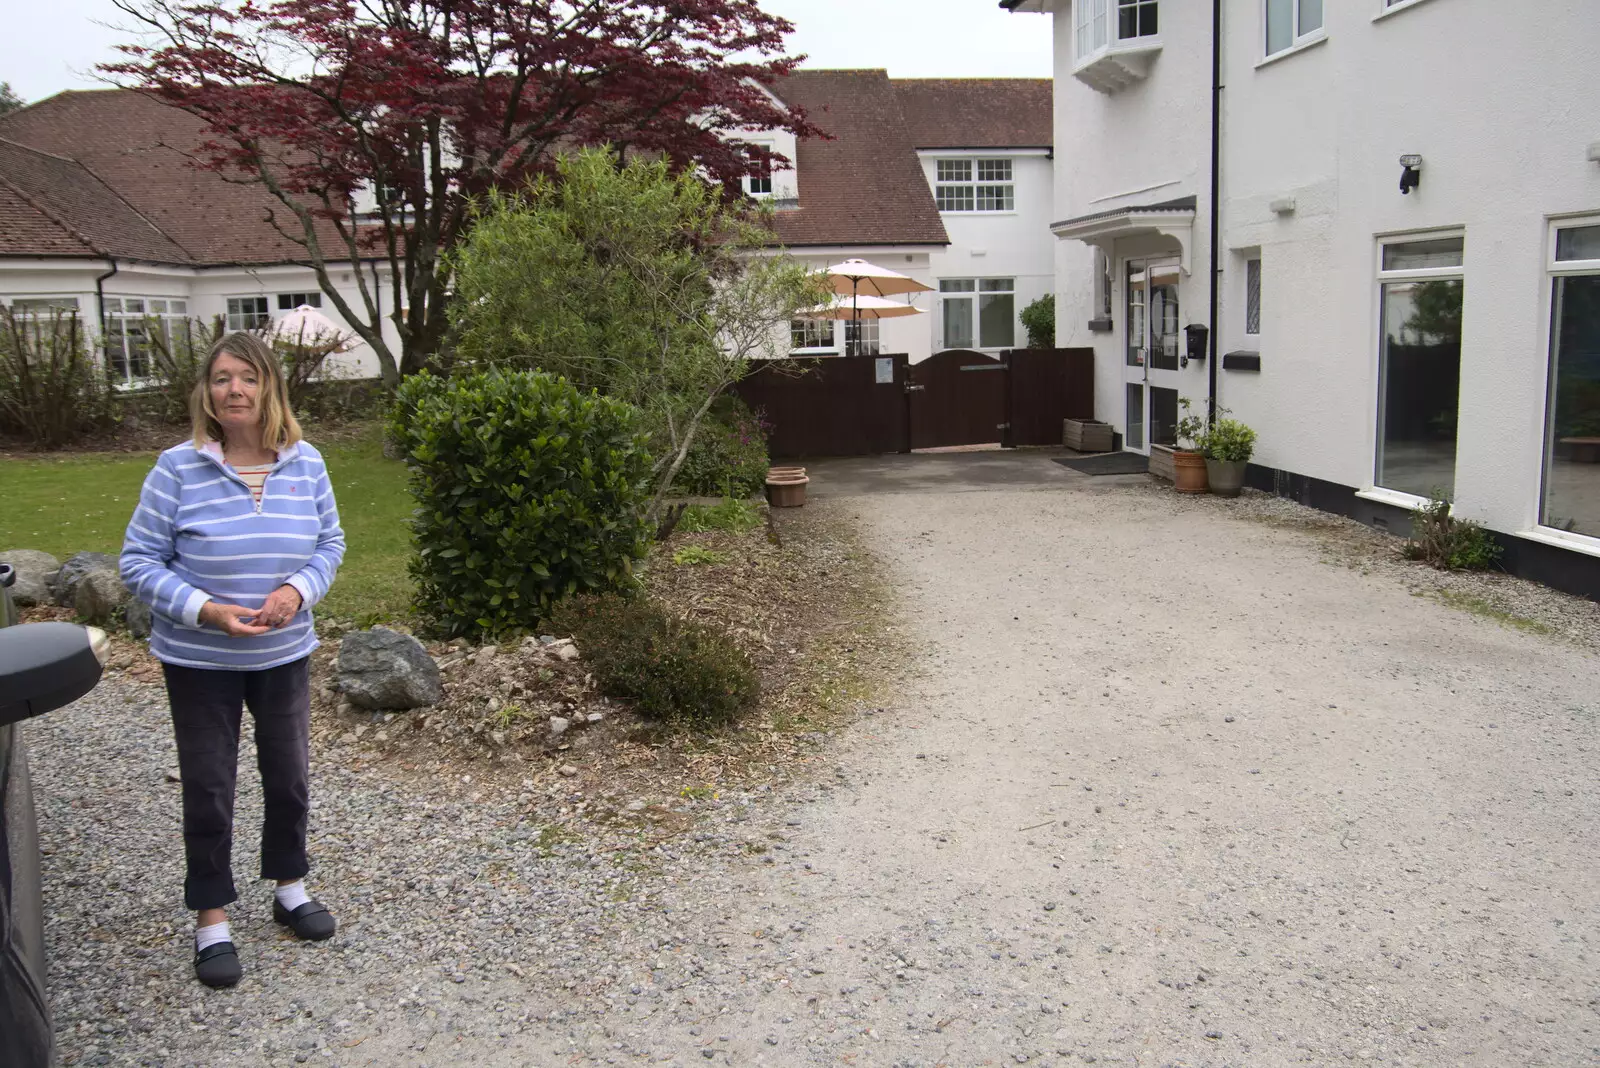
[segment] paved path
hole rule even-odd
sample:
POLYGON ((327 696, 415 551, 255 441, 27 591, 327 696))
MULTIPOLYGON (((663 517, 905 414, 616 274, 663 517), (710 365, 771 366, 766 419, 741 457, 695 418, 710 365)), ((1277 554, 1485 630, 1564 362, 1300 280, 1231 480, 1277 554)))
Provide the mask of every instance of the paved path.
POLYGON ((804 798, 752 808, 750 838, 774 843, 769 854, 675 861, 644 938, 628 933, 645 920, 616 919, 607 982, 556 1012, 535 974, 442 985, 429 1019, 467 1021, 454 1030, 402 1016, 354 1049, 333 1049, 343 1064, 555 1063, 1280 1065, 1572 1065, 1600 1063, 1600 796, 1594 788, 1600 736, 1600 658, 1411 596, 1391 580, 1328 564, 1307 536, 1066 471, 1040 457, 972 454, 811 465, 816 505, 854 513, 890 567, 920 650, 905 695, 841 741, 834 776, 804 798), (541 1018, 497 1031, 481 1017, 517 1003, 538 1003, 541 1018))

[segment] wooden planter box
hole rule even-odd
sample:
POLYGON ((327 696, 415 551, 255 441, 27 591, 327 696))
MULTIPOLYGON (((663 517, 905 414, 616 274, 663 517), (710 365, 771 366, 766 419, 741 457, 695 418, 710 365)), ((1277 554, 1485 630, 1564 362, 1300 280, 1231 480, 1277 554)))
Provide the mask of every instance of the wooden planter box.
POLYGON ((1064 446, 1081 452, 1096 453, 1112 451, 1113 431, 1110 424, 1093 420, 1064 419, 1064 446))
POLYGON ((1175 464, 1173 458, 1174 448, 1166 445, 1152 444, 1150 450, 1148 470, 1150 474, 1175 482, 1176 478, 1175 464))

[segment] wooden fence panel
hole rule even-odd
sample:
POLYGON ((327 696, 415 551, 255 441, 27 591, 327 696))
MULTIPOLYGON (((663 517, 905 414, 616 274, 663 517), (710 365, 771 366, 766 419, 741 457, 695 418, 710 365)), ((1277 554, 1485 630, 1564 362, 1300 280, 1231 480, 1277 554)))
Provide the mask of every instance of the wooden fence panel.
POLYGON ((734 388, 738 395, 753 408, 760 409, 771 426, 768 450, 774 459, 882 454, 909 450, 906 395, 907 359, 905 353, 875 356, 820 358, 792 358, 776 361, 758 361, 753 371, 734 388), (889 381, 879 381, 881 361, 889 361, 889 381))
POLYGON ((1009 409, 1007 446, 1061 445, 1063 438, 1063 419, 1094 419, 1094 351, 1089 348, 1019 349, 1006 352, 1009 409))

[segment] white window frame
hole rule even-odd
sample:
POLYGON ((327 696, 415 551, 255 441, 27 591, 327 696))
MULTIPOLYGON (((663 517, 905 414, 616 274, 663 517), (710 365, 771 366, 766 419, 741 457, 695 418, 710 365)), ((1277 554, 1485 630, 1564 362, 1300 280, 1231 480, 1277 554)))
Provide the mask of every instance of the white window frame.
POLYGON ((309 291, 281 292, 276 294, 276 312, 292 312, 304 303, 318 309, 322 308, 322 291, 309 291), (293 301, 289 298, 298 298, 293 301))
MULTIPOLYGON (((765 173, 754 173, 743 176, 740 181, 743 192, 754 199, 766 199, 773 196, 773 170, 770 161, 765 173)), ((749 141, 751 145, 764 149, 770 153, 775 148, 772 141, 756 139, 749 141)))
POLYGON ((880 319, 872 319, 842 320, 844 327, 844 351, 851 355, 876 356, 882 352, 880 319))
POLYGON ((938 294, 940 305, 938 323, 941 349, 969 349, 974 351, 995 352, 1016 347, 1018 316, 1016 277, 961 277, 939 279, 938 294), (984 346, 982 342, 981 297, 1008 296, 1012 298, 1011 339, 1007 344, 984 346), (973 332, 971 344, 953 345, 945 335, 945 303, 954 301, 967 301, 971 305, 969 314, 973 332), (973 289, 964 291, 945 291, 945 283, 971 283, 973 289), (983 289, 984 283, 1009 283, 1006 289, 983 289))
POLYGON ((1372 351, 1372 382, 1375 388, 1371 398, 1368 440, 1371 448, 1366 487, 1359 491, 1358 496, 1412 510, 1424 507, 1430 503, 1428 498, 1403 491, 1390 489, 1377 484, 1380 455, 1379 436, 1382 425, 1379 415, 1385 384, 1383 379, 1384 309, 1384 287, 1388 284, 1407 281, 1465 280, 1466 234, 1464 228, 1458 228, 1397 234, 1380 235, 1376 242, 1374 302, 1376 317, 1371 334, 1374 344, 1372 351), (1461 266, 1385 270, 1383 266, 1384 251, 1390 246, 1457 238, 1463 241, 1462 262, 1461 266))
POLYGON ((187 297, 152 296, 120 294, 104 298, 103 309, 105 325, 105 355, 109 362, 114 336, 120 339, 122 374, 115 375, 115 366, 108 364, 107 373, 120 389, 136 389, 149 384, 156 379, 148 342, 143 357, 148 372, 143 377, 132 374, 135 354, 134 345, 127 326, 131 322, 139 324, 141 330, 147 330, 152 319, 158 322, 170 346, 172 335, 172 323, 188 324, 189 319, 187 297), (128 307, 130 302, 138 302, 140 307, 134 310, 128 307), (118 324, 118 330, 111 329, 114 322, 118 324))
MULTIPOLYGON (((790 321, 790 354, 802 356, 829 355, 838 355, 840 351, 838 347, 834 320, 824 319, 795 319, 790 321), (826 334, 828 339, 825 343, 811 344, 800 347, 794 347, 795 326, 806 323, 804 329, 806 333, 826 334)), ((821 342, 820 336, 816 339, 821 342)))
POLYGON ((1131 48, 1142 48, 1160 43, 1160 17, 1159 0, 1075 0, 1073 53, 1075 69, 1085 66, 1108 52, 1131 48), (1125 8, 1138 8, 1153 7, 1157 14, 1157 33, 1121 36, 1121 11, 1125 8))
POLYGON ((225 319, 227 330, 231 332, 254 330, 270 324, 273 317, 271 299, 265 294, 254 294, 229 296, 225 298, 225 319), (262 310, 258 312, 235 311, 233 306, 235 301, 247 300, 263 302, 262 310), (246 315, 260 318, 247 324, 243 320, 246 315))
POLYGON ((1015 161, 1009 157, 946 157, 934 160, 935 174, 934 190, 936 206, 941 213, 1002 215, 1015 213, 1015 161), (999 206, 984 206, 986 196, 991 205, 998 202, 999 206), (991 168, 991 174, 985 178, 985 167, 991 168))
POLYGON ((1555 287, 1557 278, 1600 274, 1600 259, 1572 260, 1556 260, 1558 232, 1564 229, 1600 226, 1600 215, 1549 219, 1545 255, 1544 319, 1546 376, 1545 401, 1541 430, 1542 447, 1539 452, 1539 468, 1536 480, 1535 524, 1532 530, 1523 534, 1541 541, 1594 556, 1600 556, 1600 537, 1545 525, 1546 485, 1549 469, 1549 453, 1553 446, 1553 428, 1556 380, 1554 363, 1557 325, 1554 317, 1555 287))
POLYGON ((1328 0, 1323 0, 1320 20, 1317 26, 1308 30, 1302 28, 1302 0, 1289 0, 1291 25, 1290 41, 1276 49, 1271 48, 1271 11, 1274 0, 1261 0, 1263 57, 1283 56, 1294 50, 1316 42, 1326 37, 1327 6, 1328 0))

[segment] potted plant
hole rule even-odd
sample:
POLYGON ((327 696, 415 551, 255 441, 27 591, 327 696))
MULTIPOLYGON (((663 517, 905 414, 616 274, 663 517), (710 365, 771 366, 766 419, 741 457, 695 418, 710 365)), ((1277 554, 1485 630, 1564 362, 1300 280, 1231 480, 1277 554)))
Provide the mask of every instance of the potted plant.
POLYGON ((1174 484, 1177 493, 1204 494, 1209 488, 1205 449, 1208 426, 1201 416, 1190 414, 1190 400, 1180 397, 1179 404, 1184 413, 1175 426, 1177 446, 1172 453, 1174 484))
POLYGON ((1204 431, 1203 450, 1210 489, 1213 494, 1229 497, 1237 497, 1242 487, 1248 462, 1253 454, 1256 432, 1236 419, 1222 417, 1217 419, 1204 431))

